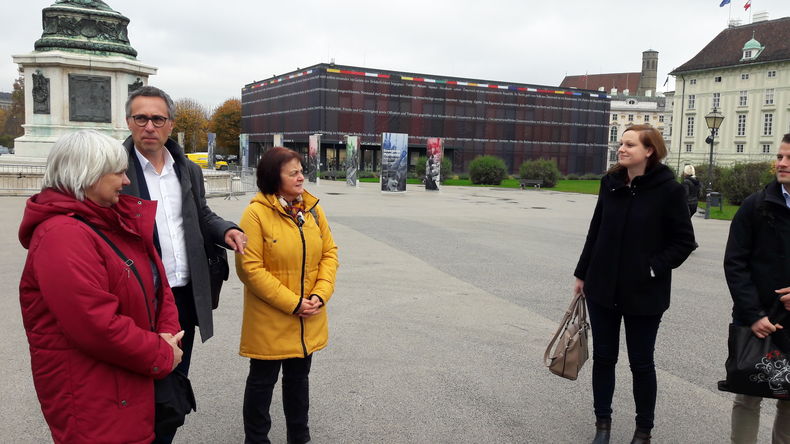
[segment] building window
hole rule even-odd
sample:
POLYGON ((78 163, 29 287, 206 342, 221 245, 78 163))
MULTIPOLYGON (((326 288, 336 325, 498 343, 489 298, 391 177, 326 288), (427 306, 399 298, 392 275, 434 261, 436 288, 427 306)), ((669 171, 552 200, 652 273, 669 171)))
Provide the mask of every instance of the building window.
POLYGON ((739 102, 739 106, 747 106, 748 96, 748 91, 744 90, 740 90, 739 102))
POLYGON ((617 150, 610 150, 609 161, 612 162, 616 162, 617 160, 617 150))
POLYGON ((644 120, 646 123, 650 121, 650 115, 644 115, 644 120))
POLYGON ((765 154, 770 154, 771 150, 771 145, 769 144, 763 144, 762 147, 762 153, 765 154))
POLYGON ((695 109, 695 99, 696 99, 695 95, 689 95, 688 98, 688 109, 695 109))
POLYGON ((659 115, 659 122, 662 123, 664 122, 664 115, 659 115))
POLYGON ((736 144, 736 152, 739 153, 743 153, 744 151, 744 144, 736 144))
POLYGON ((720 108, 720 93, 716 92, 718 93, 713 93, 712 98, 712 108, 720 108))
POLYGON ((714 78, 714 82, 717 83, 721 83, 722 81, 722 77, 720 76, 715 76, 714 78))
POLYGON ((696 79, 691 79, 689 83, 691 84, 689 85, 696 85, 697 81, 696 79))
POLYGON ((694 135, 694 116, 689 116, 687 120, 687 137, 693 137, 694 135))
POLYGON ((612 121, 617 121, 618 115, 616 114, 612 114, 612 121))
POLYGON ((775 78, 776 76, 776 71, 774 70, 769 70, 767 73, 767 77, 770 78, 775 78))
POLYGON ((686 144, 685 147, 685 152, 689 153, 692 152, 692 144, 686 144))
POLYGON ((628 121, 631 122, 634 120, 634 116, 633 114, 629 114, 628 117, 628 121))
POLYGON ((774 103, 774 88, 770 88, 765 90, 765 105, 773 105, 774 103))
POLYGON ((750 50, 746 50, 743 55, 743 59, 750 59, 752 56, 752 51, 750 50))
POLYGON ((610 129, 610 142, 617 142, 618 138, 618 129, 616 126, 612 126, 610 129))
POLYGON ((741 79, 744 80, 748 80, 749 78, 749 74, 747 73, 742 73, 741 75, 741 79))
POLYGON ((772 134, 773 113, 767 113, 765 114, 764 115, 764 122, 763 135, 766 136, 771 136, 772 134))
POLYGON ((737 136, 745 136, 746 130, 746 120, 747 116, 744 114, 740 114, 739 116, 738 114, 737 132, 737 136))

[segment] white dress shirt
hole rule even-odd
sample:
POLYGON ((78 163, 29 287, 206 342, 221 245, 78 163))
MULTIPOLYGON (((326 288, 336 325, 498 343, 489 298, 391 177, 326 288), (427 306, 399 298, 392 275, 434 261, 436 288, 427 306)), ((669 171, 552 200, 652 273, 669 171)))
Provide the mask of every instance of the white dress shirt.
POLYGON ((187 259, 182 212, 182 201, 181 186, 174 168, 174 160, 169 151, 165 149, 165 164, 161 172, 157 173, 153 165, 135 148, 135 153, 142 167, 150 197, 150 199, 158 202, 156 210, 156 225, 163 264, 171 287, 181 287, 189 284, 189 265, 187 259))

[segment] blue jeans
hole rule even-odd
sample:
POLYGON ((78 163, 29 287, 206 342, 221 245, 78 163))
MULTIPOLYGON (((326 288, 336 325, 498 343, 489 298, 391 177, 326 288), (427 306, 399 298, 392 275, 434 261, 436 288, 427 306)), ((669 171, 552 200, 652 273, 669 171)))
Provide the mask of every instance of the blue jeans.
POLYGON ((642 316, 628 315, 597 304, 588 299, 587 303, 593 339, 593 364, 592 379, 595 415, 598 419, 611 420, 612 410, 612 400, 615 387, 615 367, 618 359, 621 318, 624 322, 626 341, 630 366, 633 377, 633 393, 636 409, 636 427, 650 431, 653 427, 657 390, 654 356, 656 338, 662 315, 642 316))

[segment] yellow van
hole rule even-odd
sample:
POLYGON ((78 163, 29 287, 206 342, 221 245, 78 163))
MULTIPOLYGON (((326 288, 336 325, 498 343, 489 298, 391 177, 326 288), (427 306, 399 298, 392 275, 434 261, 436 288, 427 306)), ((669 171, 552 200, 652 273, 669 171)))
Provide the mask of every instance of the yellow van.
MULTIPOLYGON (((193 153, 186 153, 187 158, 199 166, 204 169, 208 168, 208 152, 195 152, 193 153)), ((224 161, 215 161, 215 170, 228 170, 228 163, 224 161)))

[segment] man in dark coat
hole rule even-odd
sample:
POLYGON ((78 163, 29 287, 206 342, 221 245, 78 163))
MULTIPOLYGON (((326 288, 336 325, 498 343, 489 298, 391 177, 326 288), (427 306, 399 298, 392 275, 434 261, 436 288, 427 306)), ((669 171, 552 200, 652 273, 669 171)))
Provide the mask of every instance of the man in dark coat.
MULTIPOLYGON (((756 337, 764 338, 783 326, 770 320, 768 315, 783 303, 786 310, 790 310, 790 225, 790 134, 785 134, 777 154, 776 179, 760 191, 746 198, 732 221, 725 253, 724 266, 725 274, 733 302, 733 322, 739 325, 750 326, 756 337)), ((761 397, 736 395, 732 412, 732 442, 756 442, 759 425, 761 397)), ((790 401, 779 399, 773 431, 773 442, 790 442, 790 401)), ((787 335, 787 328, 777 334, 787 335)))
MULTIPOLYGON (((196 325, 200 330, 201 338, 205 343, 213 334, 212 303, 209 276, 209 268, 204 239, 243 254, 246 237, 236 224, 222 219, 206 205, 202 171, 198 166, 186 158, 181 147, 169 138, 174 125, 174 105, 172 100, 163 90, 146 85, 131 93, 126 103, 126 117, 131 136, 123 143, 129 153, 128 176, 131 183, 123 188, 123 193, 157 201, 155 244, 164 264, 168 282, 172 288, 179 314, 179 321, 185 332, 182 342, 183 358, 177 370, 188 375, 196 325)), ((173 436, 157 436, 156 443, 167 443, 172 441, 173 436)))

